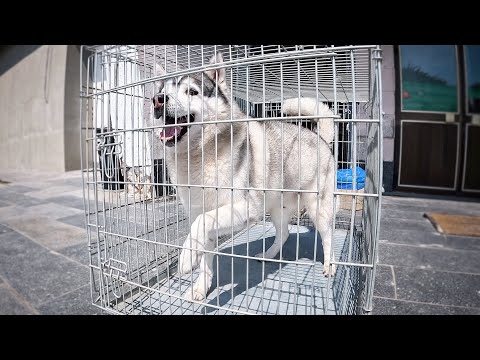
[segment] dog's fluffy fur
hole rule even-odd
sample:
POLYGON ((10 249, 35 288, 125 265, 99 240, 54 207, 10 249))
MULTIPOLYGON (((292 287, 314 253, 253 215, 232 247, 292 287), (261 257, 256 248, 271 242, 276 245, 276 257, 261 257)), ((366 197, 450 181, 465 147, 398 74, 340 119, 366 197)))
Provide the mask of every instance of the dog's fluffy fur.
MULTIPOLYGON (((191 228, 179 257, 179 274, 187 274, 200 265, 200 273, 197 280, 185 294, 186 299, 200 300, 204 299, 211 285, 213 274, 213 254, 202 250, 212 251, 216 243, 216 236, 230 233, 232 228, 238 230, 245 226, 248 217, 253 221, 263 218, 264 198, 262 190, 236 190, 207 188, 187 187, 188 184, 240 188, 252 188, 297 189, 318 191, 318 196, 314 193, 300 193, 300 206, 306 208, 322 238, 324 255, 324 275, 334 274, 336 268, 330 262, 333 217, 334 161, 329 145, 333 140, 333 112, 324 104, 308 98, 300 99, 300 113, 298 99, 287 99, 283 105, 283 112, 288 115, 319 115, 317 130, 320 136, 307 129, 286 122, 274 121, 259 122, 255 121, 229 123, 230 119, 241 119, 246 117, 232 98, 226 83, 224 68, 205 72, 157 83, 159 91, 153 101, 152 112, 155 124, 175 124, 179 125, 157 130, 156 135, 166 143, 165 161, 173 184, 179 184, 177 193, 190 217, 191 228), (200 124, 205 121, 228 120, 217 124, 200 124)), ((297 192, 284 192, 283 212, 281 208, 281 192, 267 191, 265 207, 276 229, 275 241, 268 251, 255 255, 260 258, 270 259, 277 255, 289 235, 288 223, 297 210, 297 192)), ((212 58, 211 63, 219 63, 223 61, 220 53, 212 58)), ((163 67, 156 65, 156 75, 164 75, 163 67)))

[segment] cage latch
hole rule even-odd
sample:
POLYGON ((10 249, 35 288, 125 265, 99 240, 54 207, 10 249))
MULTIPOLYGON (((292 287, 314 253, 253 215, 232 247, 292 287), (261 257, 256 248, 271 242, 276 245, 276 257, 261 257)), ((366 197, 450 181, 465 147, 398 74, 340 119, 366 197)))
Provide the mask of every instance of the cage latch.
POLYGON ((105 167, 105 175, 109 180, 115 176, 115 167, 109 167, 104 165, 109 164, 114 164, 114 158, 122 154, 123 150, 121 138, 120 140, 116 139, 119 135, 107 135, 109 136, 104 136, 98 141, 97 148, 100 155, 102 163, 105 167))
POLYGON ((102 271, 103 275, 109 279, 112 285, 112 292, 115 297, 120 298, 121 296, 121 291, 120 287, 121 285, 120 281, 127 281, 127 263, 111 258, 109 259, 101 263, 102 271))

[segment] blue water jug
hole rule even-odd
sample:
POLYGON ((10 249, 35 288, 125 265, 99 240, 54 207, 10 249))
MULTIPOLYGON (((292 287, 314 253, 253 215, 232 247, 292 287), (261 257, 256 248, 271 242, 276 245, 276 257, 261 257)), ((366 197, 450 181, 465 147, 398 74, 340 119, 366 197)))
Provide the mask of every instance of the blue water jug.
MULTIPOLYGON (((349 189, 349 190, 353 189, 353 169, 349 168, 350 169, 337 169, 337 188, 340 189, 349 189)), ((358 190, 364 188, 365 184, 365 180, 366 174, 365 170, 357 166, 356 169, 356 189, 358 190)))

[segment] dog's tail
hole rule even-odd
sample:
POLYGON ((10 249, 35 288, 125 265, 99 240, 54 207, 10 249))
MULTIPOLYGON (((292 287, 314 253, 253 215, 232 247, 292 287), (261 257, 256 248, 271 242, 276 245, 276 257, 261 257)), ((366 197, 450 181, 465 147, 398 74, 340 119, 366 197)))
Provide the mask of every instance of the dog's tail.
POLYGON ((316 115, 322 118, 314 119, 311 120, 317 122, 317 130, 322 138, 330 145, 334 140, 334 124, 333 119, 334 113, 327 105, 321 102, 317 102, 314 98, 300 98, 300 115, 299 112, 299 100, 297 97, 284 100, 282 108, 282 112, 287 115, 292 116, 312 116, 316 115))

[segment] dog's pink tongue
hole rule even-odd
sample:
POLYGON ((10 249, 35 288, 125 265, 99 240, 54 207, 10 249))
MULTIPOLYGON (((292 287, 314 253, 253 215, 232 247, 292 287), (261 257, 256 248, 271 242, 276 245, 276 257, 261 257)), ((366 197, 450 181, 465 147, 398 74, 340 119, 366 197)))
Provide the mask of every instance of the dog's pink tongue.
POLYGON ((163 129, 162 134, 161 132, 160 138, 163 139, 168 140, 172 138, 181 131, 181 127, 170 127, 163 129))

